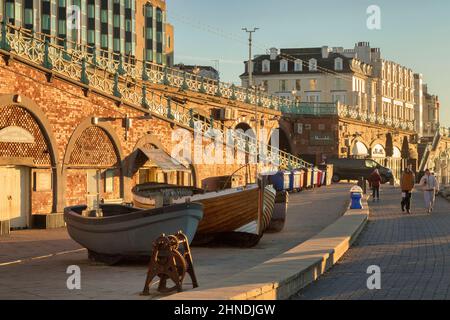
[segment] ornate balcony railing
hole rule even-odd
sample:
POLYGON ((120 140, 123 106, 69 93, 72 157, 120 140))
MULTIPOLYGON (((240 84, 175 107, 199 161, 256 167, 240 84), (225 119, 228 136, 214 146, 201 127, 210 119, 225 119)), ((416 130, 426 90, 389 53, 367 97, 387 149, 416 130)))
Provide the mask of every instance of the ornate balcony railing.
POLYGON ((281 109, 282 113, 286 114, 290 114, 312 116, 336 116, 368 123, 384 125, 389 127, 412 131, 414 130, 414 121, 409 121, 397 118, 387 118, 382 115, 379 115, 363 110, 358 106, 352 106, 339 103, 306 103, 302 102, 288 106, 283 106, 281 109))
POLYGON ((131 56, 126 56, 106 50, 83 44, 79 44, 72 41, 41 33, 33 33, 29 30, 26 30, 29 34, 33 34, 33 38, 43 43, 48 42, 51 47, 64 49, 67 57, 79 62, 84 59, 88 65, 94 65, 100 69, 105 70, 113 74, 117 72, 131 81, 139 81, 144 80, 156 84, 160 84, 169 86, 184 90, 207 94, 213 96, 227 98, 231 100, 237 101, 275 110, 279 110, 282 105, 287 105, 293 102, 289 98, 273 96, 258 90, 245 88, 228 83, 205 78, 192 73, 185 72, 178 69, 156 64, 151 62, 139 60, 131 56))
MULTIPOLYGON (((94 56, 90 56, 80 50, 66 50, 61 46, 41 37, 36 37, 34 33, 2 23, 0 38, 0 49, 4 52, 8 52, 36 65, 44 68, 55 74, 63 76, 104 94, 113 96, 128 104, 141 108, 145 108, 154 114, 187 127, 198 130, 206 136, 210 135, 212 128, 224 136, 223 128, 216 122, 203 120, 199 115, 166 97, 148 89, 145 78, 138 81, 129 74, 138 72, 135 66, 123 65, 105 57, 98 59, 94 56), (129 68, 129 72, 123 72, 122 68, 129 68)), ((255 155, 259 155, 259 160, 284 168, 296 168, 312 166, 303 160, 267 144, 259 143, 257 139, 249 135, 230 130, 229 137, 233 139, 237 148, 241 151, 255 155)), ((171 78, 165 73, 161 78, 161 74, 158 70, 153 76, 160 79, 171 78)), ((173 81, 178 81, 174 76, 173 81)))

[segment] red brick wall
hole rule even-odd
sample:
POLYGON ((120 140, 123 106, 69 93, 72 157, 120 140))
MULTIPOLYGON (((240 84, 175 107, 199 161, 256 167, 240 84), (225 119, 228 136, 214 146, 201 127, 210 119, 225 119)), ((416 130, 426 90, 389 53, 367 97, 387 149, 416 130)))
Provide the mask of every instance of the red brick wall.
POLYGON ((87 186, 87 175, 85 170, 79 169, 69 169, 67 172, 65 191, 66 193, 66 206, 72 206, 82 204, 86 204, 87 186))

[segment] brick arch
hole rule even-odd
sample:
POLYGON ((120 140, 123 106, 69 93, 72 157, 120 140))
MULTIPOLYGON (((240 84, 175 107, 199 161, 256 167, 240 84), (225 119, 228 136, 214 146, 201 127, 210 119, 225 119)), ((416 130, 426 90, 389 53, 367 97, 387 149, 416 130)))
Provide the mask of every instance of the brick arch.
POLYGON ((90 117, 80 123, 74 131, 71 136, 67 145, 62 165, 62 174, 64 186, 66 186, 67 170, 68 166, 71 164, 70 162, 72 154, 77 147, 77 142, 80 137, 88 130, 93 128, 97 128, 102 130, 106 135, 110 141, 113 147, 117 157, 117 165, 120 169, 120 193, 121 197, 124 197, 124 189, 126 188, 126 184, 124 182, 125 165, 124 160, 124 153, 121 144, 120 140, 113 127, 108 123, 104 122, 100 122, 96 125, 92 124, 94 118, 90 117))
POLYGON ((248 125, 253 132, 255 132, 255 128, 252 125, 251 116, 245 116, 247 117, 242 116, 238 118, 233 122, 232 128, 235 129, 238 125, 243 124, 244 124, 248 125))
POLYGON ((375 145, 379 144, 383 146, 385 149, 385 145, 386 141, 384 139, 384 141, 381 139, 376 139, 372 140, 369 146, 370 146, 370 151, 375 145))
POLYGON ((350 148, 352 154, 353 150, 353 149, 358 142, 362 143, 367 149, 368 151, 368 156, 371 155, 371 151, 372 147, 363 139, 362 139, 359 137, 356 138, 355 137, 351 143, 350 148))
POLYGON ((5 107, 18 107, 23 109, 30 114, 37 124, 39 126, 40 132, 43 136, 46 142, 49 153, 50 163, 52 170, 53 190, 52 213, 63 212, 63 196, 61 171, 58 169, 61 167, 59 159, 60 159, 55 136, 51 125, 45 114, 36 102, 25 96, 17 94, 8 94, 0 96, 0 112, 2 112, 5 107))
MULTIPOLYGON (((280 132, 283 131, 287 138, 287 142, 289 143, 289 147, 291 152, 288 152, 295 155, 296 151, 296 149, 294 143, 293 135, 292 131, 289 127, 288 123, 280 121, 279 124, 279 128, 280 132)), ((272 132, 269 137, 269 139, 271 138, 272 134, 272 132)))
POLYGON ((79 137, 88 129, 92 127, 97 127, 101 129, 108 137, 113 145, 118 158, 118 161, 122 161, 124 159, 124 155, 119 138, 115 132, 113 127, 109 124, 100 122, 96 125, 91 124, 93 118, 89 118, 81 122, 79 126, 75 130, 70 138, 66 149, 64 158, 63 165, 69 164, 71 155, 75 148, 76 148, 76 144, 79 137))

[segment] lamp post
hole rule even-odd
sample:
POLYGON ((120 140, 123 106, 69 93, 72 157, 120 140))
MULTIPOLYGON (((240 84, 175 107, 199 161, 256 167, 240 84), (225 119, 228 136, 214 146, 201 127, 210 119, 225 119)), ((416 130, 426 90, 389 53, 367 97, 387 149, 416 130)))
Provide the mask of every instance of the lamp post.
POLYGON ((294 98, 293 106, 294 105, 296 108, 298 105, 298 103, 300 99, 299 95, 299 91, 294 88, 291 92, 291 93, 294 98))
POLYGON ((248 69, 249 77, 248 86, 246 87, 251 88, 253 84, 253 70, 252 51, 252 35, 260 28, 254 28, 250 30, 251 29, 245 28, 243 28, 241 29, 249 34, 249 52, 248 69))
POLYGON ((261 99, 261 95, 265 90, 265 88, 263 84, 259 84, 261 85, 255 85, 251 87, 254 90, 255 94, 255 111, 254 115, 255 119, 255 128, 256 148, 256 162, 257 160, 256 167, 255 180, 256 182, 258 178, 259 168, 259 141, 260 143, 259 134, 259 127, 258 110, 258 106, 259 102, 261 99))

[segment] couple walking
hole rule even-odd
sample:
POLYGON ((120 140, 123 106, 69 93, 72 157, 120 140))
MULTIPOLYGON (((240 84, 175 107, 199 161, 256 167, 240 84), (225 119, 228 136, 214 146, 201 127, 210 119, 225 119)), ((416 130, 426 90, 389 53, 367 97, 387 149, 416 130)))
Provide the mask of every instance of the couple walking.
MULTIPOLYGON (((434 207, 436 190, 440 189, 436 178, 429 169, 427 169, 419 184, 423 189, 424 193, 425 207, 427 209, 427 213, 431 213, 434 207)), ((412 192, 414 188, 415 184, 415 175, 410 166, 409 166, 402 175, 401 180, 402 199, 401 206, 403 212, 407 211, 408 214, 411 214, 411 202, 412 192)))
MULTIPOLYGON (((436 178, 429 169, 427 169, 419 184, 423 189, 424 193, 425 207, 427 209, 427 213, 433 212, 436 191, 439 190, 439 185, 436 178)), ((412 193, 415 186, 415 175, 410 165, 401 176, 401 184, 402 196, 401 207, 402 211, 411 214, 411 203, 412 193)), ((368 179, 373 192, 373 201, 380 201, 380 187, 382 180, 378 170, 375 170, 368 179)))

